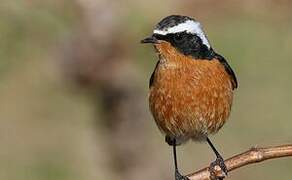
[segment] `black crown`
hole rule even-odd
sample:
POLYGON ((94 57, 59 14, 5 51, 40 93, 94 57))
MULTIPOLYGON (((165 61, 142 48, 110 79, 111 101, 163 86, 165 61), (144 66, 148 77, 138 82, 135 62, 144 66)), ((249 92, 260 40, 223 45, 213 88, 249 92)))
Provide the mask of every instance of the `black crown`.
POLYGON ((155 27, 155 29, 162 30, 164 30, 168 28, 173 27, 179 24, 186 22, 187 20, 191 20, 195 21, 195 20, 187 16, 175 15, 171 15, 169 16, 168 16, 162 19, 155 27))

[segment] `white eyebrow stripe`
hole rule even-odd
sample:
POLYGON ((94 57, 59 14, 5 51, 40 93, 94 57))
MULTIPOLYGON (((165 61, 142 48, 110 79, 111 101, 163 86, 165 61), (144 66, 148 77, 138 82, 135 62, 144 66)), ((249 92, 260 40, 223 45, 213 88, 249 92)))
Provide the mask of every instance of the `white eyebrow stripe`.
POLYGON ((188 20, 183 23, 177 25, 164 30, 154 29, 153 33, 163 35, 174 33, 182 32, 185 31, 192 34, 196 34, 198 36, 202 39, 202 43, 206 45, 209 49, 210 47, 210 45, 208 40, 202 29, 201 23, 190 20, 188 20))

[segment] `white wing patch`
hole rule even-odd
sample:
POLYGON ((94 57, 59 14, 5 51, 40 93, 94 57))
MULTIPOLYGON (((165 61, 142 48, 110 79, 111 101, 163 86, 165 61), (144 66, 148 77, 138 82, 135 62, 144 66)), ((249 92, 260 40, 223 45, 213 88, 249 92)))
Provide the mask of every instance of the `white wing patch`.
POLYGON ((203 44, 205 44, 209 49, 210 47, 210 45, 208 40, 202 29, 202 27, 200 23, 196 21, 190 20, 188 20, 184 22, 175 26, 171 27, 167 29, 162 30, 158 29, 154 29, 153 33, 163 35, 174 33, 182 32, 185 31, 188 33, 195 34, 201 38, 203 44))

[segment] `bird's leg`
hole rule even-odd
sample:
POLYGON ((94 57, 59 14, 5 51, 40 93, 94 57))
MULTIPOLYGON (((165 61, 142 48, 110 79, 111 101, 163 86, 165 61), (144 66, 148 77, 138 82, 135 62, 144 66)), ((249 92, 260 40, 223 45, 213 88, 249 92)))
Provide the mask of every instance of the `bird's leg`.
POLYGON ((207 136, 207 141, 210 146, 214 152, 216 156, 216 160, 210 164, 210 171, 211 175, 215 176, 214 175, 215 171, 215 166, 219 166, 224 174, 224 177, 215 177, 220 180, 224 179, 225 175, 226 177, 228 173, 228 170, 224 162, 224 160, 217 150, 216 149, 208 137, 207 136))
POLYGON ((167 136, 166 137, 165 139, 168 144, 173 147, 174 164, 175 166, 175 180, 189 180, 189 178, 185 176, 184 176, 179 172, 178 167, 177 159, 176 150, 176 140, 175 138, 171 138, 167 136))

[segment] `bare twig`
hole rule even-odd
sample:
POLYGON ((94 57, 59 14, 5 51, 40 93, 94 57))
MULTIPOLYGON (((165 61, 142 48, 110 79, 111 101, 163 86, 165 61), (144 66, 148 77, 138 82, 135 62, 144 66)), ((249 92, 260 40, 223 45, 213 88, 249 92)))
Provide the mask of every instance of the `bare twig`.
MULTIPOLYGON (((234 156, 226 160, 225 163, 229 172, 236 169, 249 164, 261 162, 265 160, 283 157, 292 156, 292 144, 288 144, 290 145, 285 145, 270 147, 262 148, 254 147, 247 151, 243 153, 234 156)), ((189 180, 209 180, 213 178, 211 177, 210 176, 210 172, 208 167, 205 168, 200 170, 194 173, 188 175, 189 180)), ((220 167, 216 168, 216 172, 214 172, 217 177, 221 177, 223 176, 223 172, 218 168, 220 167)))

